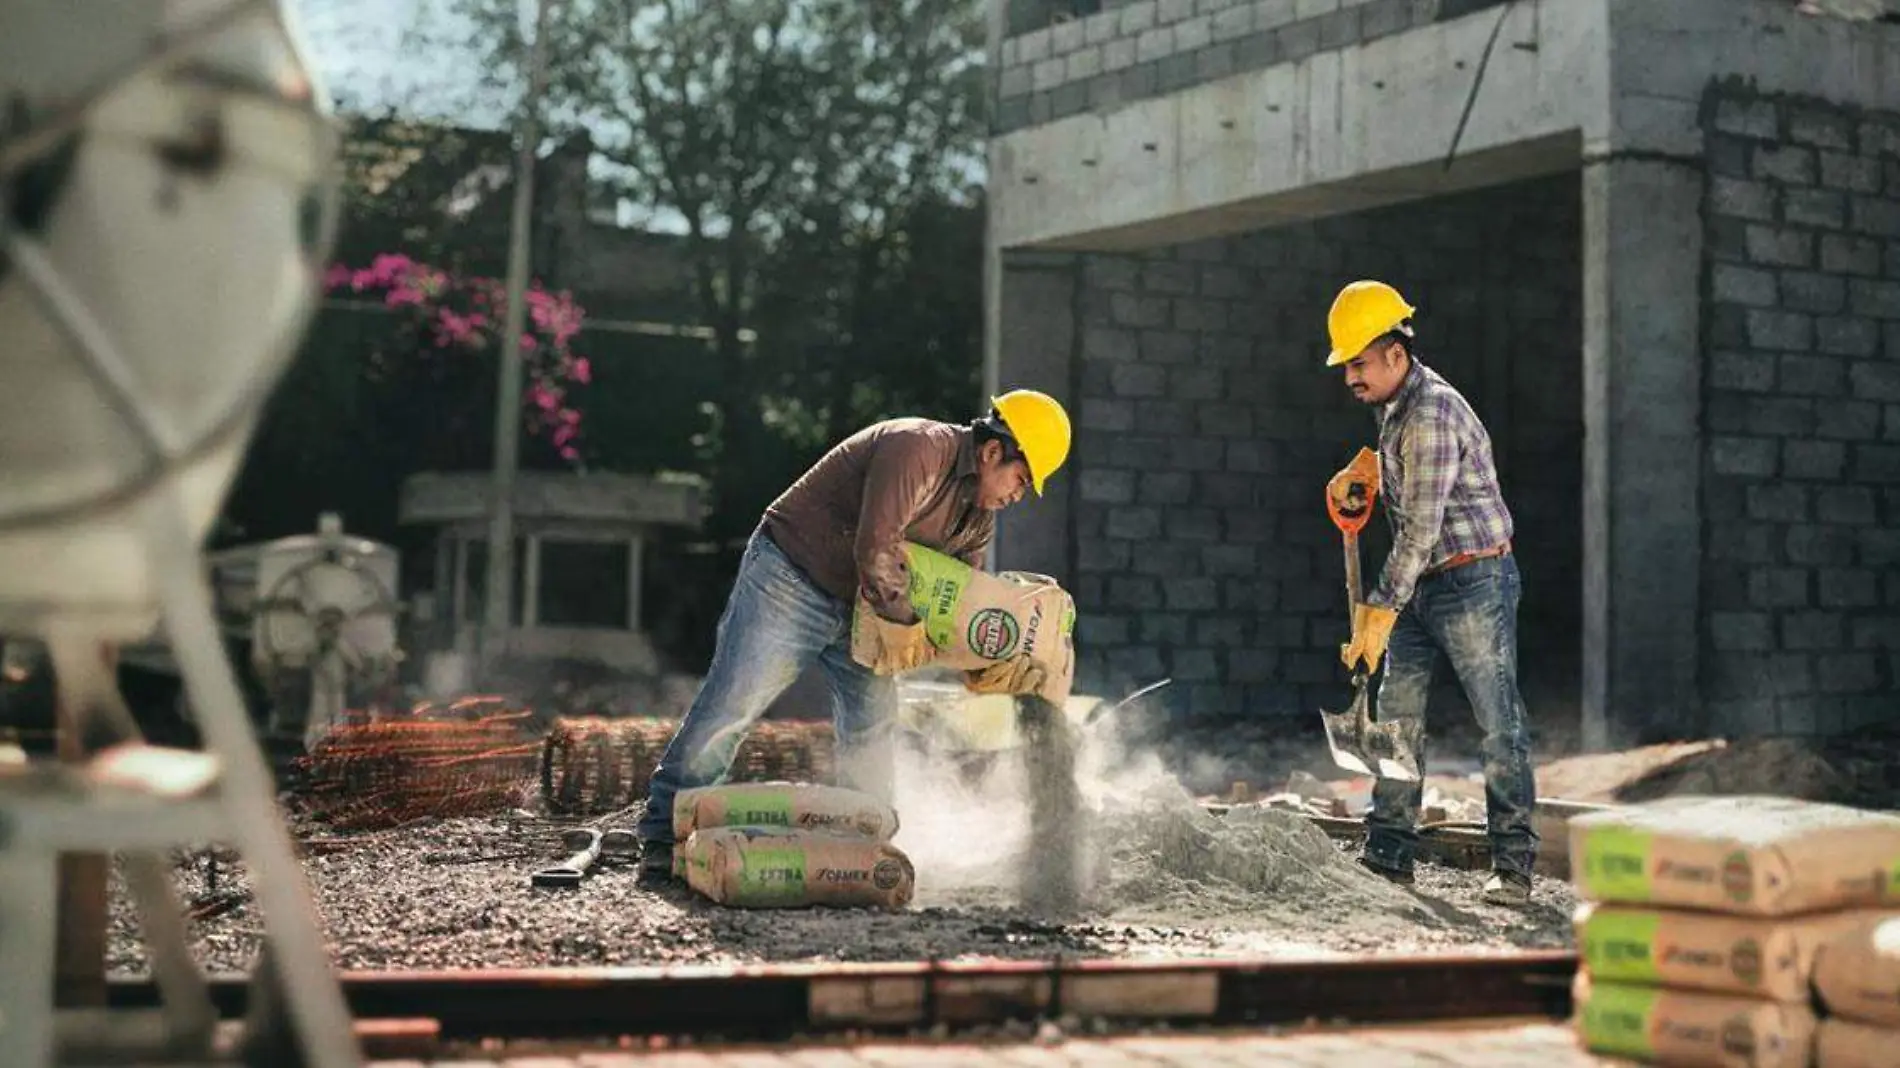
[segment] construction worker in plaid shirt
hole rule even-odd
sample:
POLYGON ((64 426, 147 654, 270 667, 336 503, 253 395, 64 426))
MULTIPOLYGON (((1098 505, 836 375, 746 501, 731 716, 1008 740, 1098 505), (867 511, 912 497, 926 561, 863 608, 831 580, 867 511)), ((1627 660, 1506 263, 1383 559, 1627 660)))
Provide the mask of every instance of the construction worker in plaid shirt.
MULTIPOLYGON (((1411 320, 1416 310, 1391 285, 1359 280, 1340 291, 1329 313, 1330 367, 1343 367, 1346 384, 1358 400, 1374 408, 1378 426, 1381 494, 1394 530, 1394 544, 1375 587, 1355 610, 1350 643, 1341 651, 1346 667, 1386 668, 1378 692, 1378 720, 1404 723, 1422 752, 1427 698, 1440 655, 1449 660, 1483 731, 1482 754, 1493 870, 1482 895, 1489 903, 1512 906, 1527 903, 1538 840, 1532 821, 1535 790, 1527 715, 1517 682, 1517 615, 1522 582, 1511 549, 1513 522, 1499 486, 1489 434, 1463 395, 1417 357, 1411 320)), ((1423 783, 1381 778, 1375 784, 1362 865, 1397 882, 1411 883, 1423 783)), ((1359 477, 1346 470, 1327 486, 1335 501, 1345 502, 1359 477)))

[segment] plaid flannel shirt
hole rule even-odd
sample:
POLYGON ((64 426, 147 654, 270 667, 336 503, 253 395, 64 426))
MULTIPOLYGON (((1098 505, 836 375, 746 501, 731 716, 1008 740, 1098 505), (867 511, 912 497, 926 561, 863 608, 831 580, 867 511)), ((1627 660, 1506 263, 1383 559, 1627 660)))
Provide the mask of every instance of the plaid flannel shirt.
POLYGON ((1416 359, 1398 393, 1378 410, 1382 492, 1394 533, 1394 545, 1368 602, 1400 611, 1409 601, 1422 574, 1459 554, 1499 547, 1513 536, 1513 520, 1501 493, 1489 434, 1465 398, 1441 376, 1416 359))

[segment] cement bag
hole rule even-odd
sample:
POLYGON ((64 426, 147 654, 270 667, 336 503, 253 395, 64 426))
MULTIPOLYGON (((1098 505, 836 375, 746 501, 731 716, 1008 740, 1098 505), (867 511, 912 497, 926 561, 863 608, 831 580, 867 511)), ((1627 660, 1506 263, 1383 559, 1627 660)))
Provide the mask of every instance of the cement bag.
POLYGON ((1682 1068, 1808 1068, 1817 1020, 1806 1005, 1652 987, 1599 982, 1580 970, 1573 986, 1576 1028, 1583 1045, 1593 1052, 1682 1068))
POLYGON ((683 842, 697 829, 732 826, 750 826, 823 831, 884 841, 894 836, 899 826, 898 814, 891 806, 857 790, 809 783, 771 782, 720 785, 679 791, 675 796, 673 812, 674 841, 683 842))
POLYGON ((1820 1021, 1816 1033, 1813 1062, 1816 1068, 1891 1068, 1900 1061, 1900 1029, 1888 1029, 1836 1018, 1827 1018, 1820 1021))
MULTIPOLYGON (((1073 686, 1075 609, 1072 597, 1050 578, 1020 572, 986 573, 945 554, 911 543, 904 544, 910 576, 909 599, 935 652, 930 664, 972 671, 1027 653, 1049 673, 1036 695, 1058 705, 1065 703, 1073 686)), ((871 609, 860 599, 854 614, 851 654, 858 663, 875 669, 882 659, 875 629, 863 624, 871 609)))
POLYGON ((1746 918, 1678 910, 1584 904, 1576 913, 1578 956, 1596 981, 1655 985, 1805 1003, 1809 1000, 1813 963, 1818 949, 1832 937, 1857 925, 1864 913, 1832 913, 1789 918, 1746 918))
POLYGON ((696 830, 680 850, 687 885, 719 904, 742 908, 795 908, 815 905, 901 909, 911 901, 915 881, 913 865, 903 852, 887 842, 860 837, 815 832, 748 827, 725 827, 696 830))
POLYGON ((1889 874, 1900 860, 1900 817, 1823 803, 1764 796, 1708 797, 1683 796, 1576 817, 1568 825, 1571 863, 1578 890, 1589 900, 1707 910, 1735 915, 1781 916, 1810 911, 1900 905, 1900 886, 1890 887, 1889 874))
MULTIPOLYGON (((1900 1028, 1900 917, 1866 917, 1820 946, 1814 966, 1813 987, 1829 1015, 1892 1028, 1900 1028)), ((1895 1045, 1893 1063, 1900 1064, 1900 1045, 1895 1045)))

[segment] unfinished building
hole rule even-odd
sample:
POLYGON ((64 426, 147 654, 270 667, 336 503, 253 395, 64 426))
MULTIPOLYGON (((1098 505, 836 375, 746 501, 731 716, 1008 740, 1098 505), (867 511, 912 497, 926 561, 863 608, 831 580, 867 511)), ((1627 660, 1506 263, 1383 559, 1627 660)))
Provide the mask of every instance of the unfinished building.
MULTIPOLYGON (((1321 503, 1324 480, 1374 435, 1372 419, 1324 366, 1326 306, 1343 282, 1373 276, 1395 284, 1420 308, 1421 354, 1469 396, 1493 434, 1525 579, 1520 655, 1527 700, 1541 731, 1578 727, 1589 748, 1661 735, 1833 732, 1890 716, 1900 699, 1900 25, 1809 16, 1788 0, 1117 0, 994 0, 987 381, 1048 389, 1072 401, 1078 429, 1072 467, 1052 497, 1004 518, 997 564, 1054 574, 1077 593, 1081 685, 1111 691, 1170 676, 1175 710, 1187 715, 1304 716, 1344 701, 1336 652, 1348 629, 1338 540, 1321 503)), ((1365 548, 1368 569, 1383 559, 1383 523, 1365 548)))

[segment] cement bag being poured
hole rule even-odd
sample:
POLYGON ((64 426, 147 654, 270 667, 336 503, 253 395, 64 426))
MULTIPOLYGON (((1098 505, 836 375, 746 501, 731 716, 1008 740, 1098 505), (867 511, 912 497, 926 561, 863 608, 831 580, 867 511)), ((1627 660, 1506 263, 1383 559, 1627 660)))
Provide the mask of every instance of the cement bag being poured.
MULTIPOLYGON (((932 664, 962 670, 977 670, 1026 654, 1046 669, 1047 677, 1034 694, 1059 706, 1066 702, 1073 684, 1075 611, 1072 597, 1050 577, 1021 572, 986 573, 947 555, 913 543, 904 544, 910 576, 908 600, 922 622, 933 651, 932 664)), ((860 664, 875 665, 883 661, 875 628, 862 624, 871 610, 860 597, 853 619, 852 656, 860 664)))
POLYGON ((675 797, 673 815, 674 841, 685 842, 696 830, 737 826, 814 830, 881 841, 892 839, 899 827, 898 813, 889 805, 857 790, 809 783, 774 782, 720 785, 680 791, 675 797))
POLYGON ((901 909, 911 901, 916 880, 910 858, 888 842, 838 834, 753 827, 717 827, 695 830, 680 851, 687 885, 719 904, 741 908, 858 907, 901 909))

